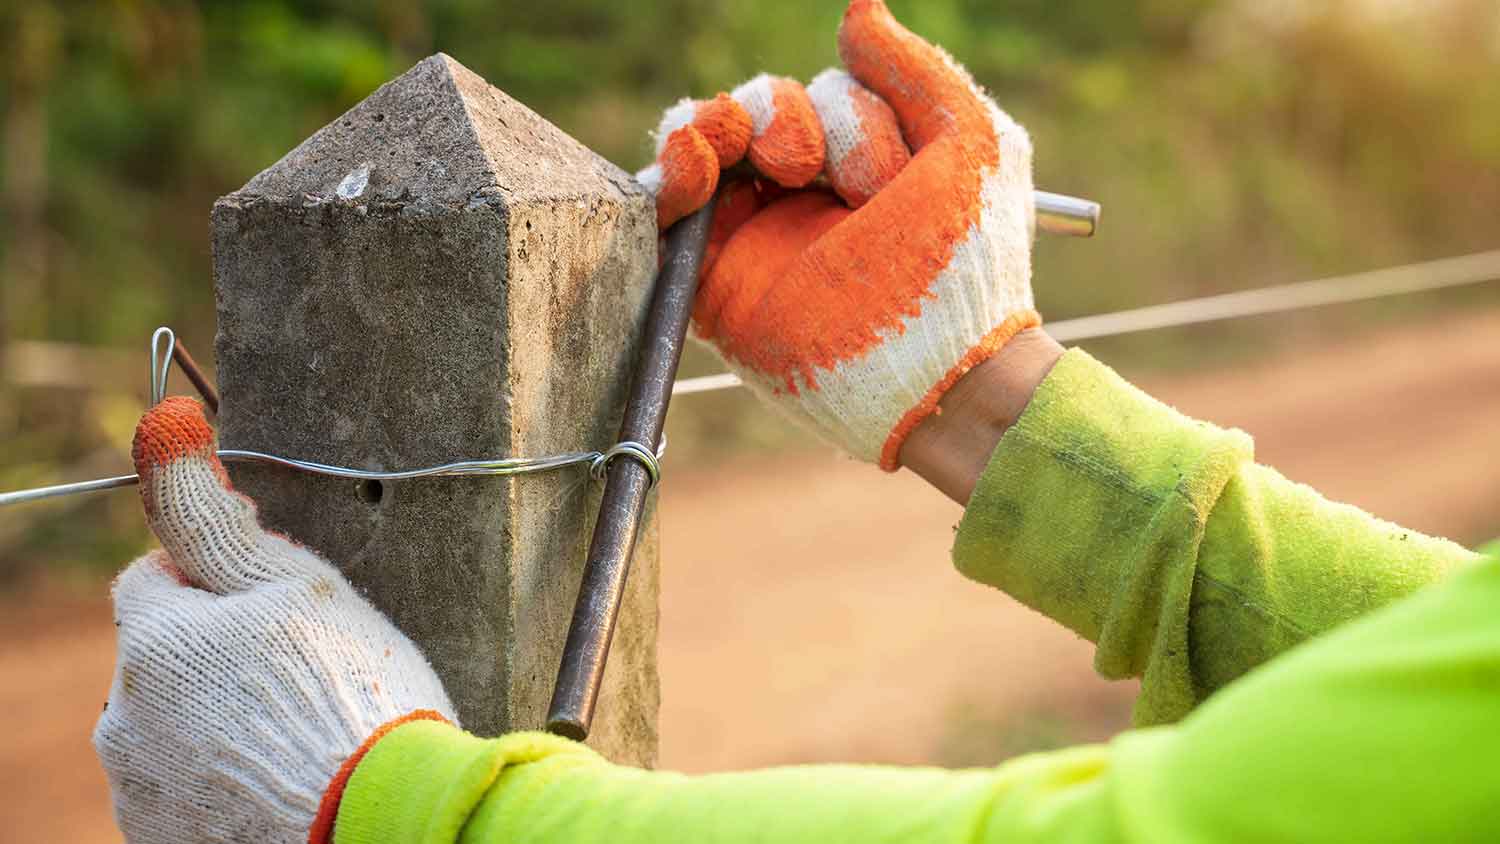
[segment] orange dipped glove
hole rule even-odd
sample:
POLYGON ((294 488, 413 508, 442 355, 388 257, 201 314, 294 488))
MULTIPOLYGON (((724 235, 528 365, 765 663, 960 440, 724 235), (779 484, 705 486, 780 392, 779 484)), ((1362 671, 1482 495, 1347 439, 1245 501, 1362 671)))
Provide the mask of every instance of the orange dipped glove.
POLYGON ((839 51, 848 72, 828 69, 804 89, 793 81, 763 76, 709 102, 684 101, 668 111, 658 134, 658 160, 639 177, 657 197, 659 224, 664 228, 711 200, 723 169, 747 156, 762 178, 729 184, 722 190, 694 316, 694 329, 756 393, 855 456, 894 471, 905 439, 968 370, 992 356, 1016 333, 1040 325, 1029 281, 1034 214, 1030 140, 1024 130, 994 104, 950 56, 899 25, 881 0, 852 0, 839 31, 839 51))

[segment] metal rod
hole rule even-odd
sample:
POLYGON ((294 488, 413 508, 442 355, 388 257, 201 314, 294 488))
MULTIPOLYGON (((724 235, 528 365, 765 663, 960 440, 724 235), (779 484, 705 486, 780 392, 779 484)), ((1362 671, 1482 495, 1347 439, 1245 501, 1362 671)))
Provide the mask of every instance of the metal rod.
POLYGON ((1036 225, 1039 230, 1050 234, 1085 237, 1092 237, 1097 231, 1102 211, 1099 203, 1080 198, 1038 190, 1034 192, 1036 225))
MULTIPOLYGON (((1097 231, 1101 215, 1101 207, 1099 203, 1082 198, 1039 190, 1034 190, 1035 221, 1037 230, 1048 234, 1081 237, 1092 237, 1097 231)), ((764 178, 748 160, 743 160, 720 173, 719 183, 721 187, 735 180, 752 180, 764 178)), ((832 189, 826 180, 821 178, 814 184, 823 189, 832 189)))
POLYGON ((175 338, 171 356, 202 398, 207 407, 217 416, 219 409, 219 396, 214 386, 180 340, 175 338))
MULTIPOLYGON (((547 717, 547 730, 579 741, 587 738, 628 575, 629 564, 652 481, 645 466, 633 459, 618 459, 608 464, 606 484, 547 717)), ((621 428, 619 441, 641 443, 654 450, 659 444, 686 335, 715 204, 711 202, 671 228, 667 234, 666 262, 658 274, 644 334, 644 343, 621 428)))

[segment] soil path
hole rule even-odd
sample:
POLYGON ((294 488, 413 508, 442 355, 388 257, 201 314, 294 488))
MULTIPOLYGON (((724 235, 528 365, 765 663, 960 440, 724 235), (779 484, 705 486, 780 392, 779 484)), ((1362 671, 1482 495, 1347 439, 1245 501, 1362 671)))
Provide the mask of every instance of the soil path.
MULTIPOLYGON (((739 460, 676 474, 663 492, 662 764, 692 771, 809 761, 867 761, 981 764, 1018 750, 1105 736, 1126 724, 1132 688, 1093 676, 1088 645, 1000 594, 961 579, 945 560, 959 509, 906 473, 889 479, 828 452, 739 460)), ((1500 347, 1500 312, 1445 320, 1375 337, 1362 335, 1229 373, 1140 379, 1149 390, 1192 415, 1242 427, 1257 437, 1259 457, 1288 475, 1411 527, 1471 541, 1500 530, 1500 347)), ((87 740, 109 684, 113 652, 108 606, 99 596, 85 599, 55 589, 5 600, 0 616, 0 707, 9 726, 0 743, 0 841, 117 842, 104 782, 87 740)))

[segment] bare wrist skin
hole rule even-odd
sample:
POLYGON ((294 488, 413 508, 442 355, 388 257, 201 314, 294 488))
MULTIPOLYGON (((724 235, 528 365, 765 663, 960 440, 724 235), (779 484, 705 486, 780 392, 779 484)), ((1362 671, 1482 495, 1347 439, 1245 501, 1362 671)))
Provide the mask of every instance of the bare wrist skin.
POLYGON ((909 435, 900 452, 901 463, 955 501, 965 506, 1003 433, 1020 418, 1035 391, 1065 350, 1040 328, 1019 333, 996 354, 964 375, 941 399, 938 412, 928 417, 909 435))

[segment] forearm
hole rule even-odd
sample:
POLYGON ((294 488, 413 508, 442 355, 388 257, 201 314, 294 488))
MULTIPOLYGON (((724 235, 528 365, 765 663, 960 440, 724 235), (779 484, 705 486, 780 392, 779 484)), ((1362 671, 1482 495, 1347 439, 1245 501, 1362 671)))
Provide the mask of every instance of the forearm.
POLYGON ((1448 582, 1333 633, 1241 681, 1176 725, 1126 733, 1109 744, 1020 757, 994 769, 953 772, 864 766, 808 766, 696 777, 613 766, 578 744, 535 733, 480 740, 444 724, 420 721, 399 728, 375 746, 351 778, 335 831, 335 844, 654 844, 661 841, 726 842, 993 842, 1005 844, 1136 841, 1493 841, 1500 818, 1493 810, 1493 761, 1500 752, 1500 734, 1492 728, 1500 710, 1500 630, 1492 615, 1500 596, 1500 560, 1491 560, 1448 582))
POLYGON ((655 844, 662 841, 731 842, 753 840, 786 844, 961 841, 1027 842, 1060 840, 1059 832, 1096 831, 1087 841, 1113 841, 1110 754, 1108 747, 1092 746, 1018 760, 997 769, 953 771, 855 766, 806 766, 695 776, 614 766, 581 746, 548 735, 514 734, 491 740, 478 739, 446 725, 427 723, 399 728, 373 749, 351 780, 335 829, 335 844, 457 844, 655 844))
POLYGON ((1400 600, 1474 562, 1479 556, 1453 543, 1392 524, 1352 506, 1327 500, 1308 486, 1292 482, 1269 467, 1247 462, 1235 468, 1208 518, 1198 550, 1188 622, 1190 669, 1200 694, 1206 695, 1299 643, 1400 600))
MULTIPOLYGON (((693 776, 601 765, 549 771, 546 763, 515 768, 500 777, 493 794, 477 812, 462 841, 471 844, 525 841, 552 844, 654 844, 665 841, 689 841, 704 844, 752 840, 788 844, 975 841, 1016 842, 1047 840, 1039 835, 1016 835, 1022 820, 1059 813, 1065 795, 1080 794, 1079 781, 1099 782, 1108 765, 1107 747, 1077 748, 1023 765, 971 771, 865 766, 805 766, 693 776)), ((1098 801, 1068 814, 1098 816, 1105 805, 1098 801)))
MULTIPOLYGON (((1389 525, 1354 508, 1333 503, 1253 462, 1249 437, 1191 420, 1146 396, 1079 351, 1054 359, 1026 407, 1005 430, 977 481, 945 479, 949 487, 975 489, 955 546, 955 562, 967 575, 1005 590, 1098 644, 1097 668, 1108 677, 1142 676, 1145 682, 1137 718, 1146 724, 1177 719, 1217 688, 1297 642, 1398 599, 1474 558, 1458 546, 1389 525)), ((968 398, 943 423, 955 428, 983 407, 989 416, 970 427, 988 433, 999 427, 1000 398, 989 402, 968 398)), ((948 436, 945 441, 967 446, 970 456, 941 464, 924 456, 923 466, 970 466, 977 442, 948 436)))

